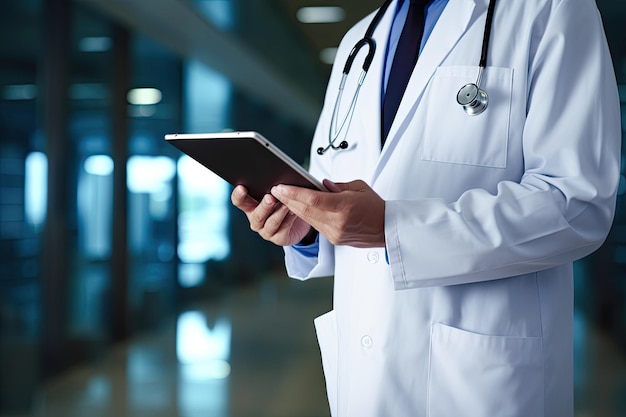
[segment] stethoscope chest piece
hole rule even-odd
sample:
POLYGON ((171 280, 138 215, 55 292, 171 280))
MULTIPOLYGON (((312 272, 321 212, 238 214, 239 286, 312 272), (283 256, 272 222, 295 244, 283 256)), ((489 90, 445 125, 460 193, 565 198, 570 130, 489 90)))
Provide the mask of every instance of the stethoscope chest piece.
POLYGON ((488 96, 486 92, 478 87, 478 85, 474 83, 469 83, 462 87, 457 94, 457 101, 463 108, 468 115, 472 116, 481 114, 487 108, 488 102, 488 96))

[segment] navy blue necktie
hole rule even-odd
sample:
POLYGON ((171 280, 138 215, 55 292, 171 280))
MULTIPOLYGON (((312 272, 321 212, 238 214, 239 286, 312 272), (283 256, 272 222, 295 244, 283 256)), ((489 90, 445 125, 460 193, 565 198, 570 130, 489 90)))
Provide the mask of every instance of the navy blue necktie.
POLYGON ((410 77, 418 58, 424 27, 424 21, 425 7, 429 0, 410 0, 408 12, 398 43, 392 63, 382 108, 381 140, 383 145, 384 143, 396 113, 410 77))

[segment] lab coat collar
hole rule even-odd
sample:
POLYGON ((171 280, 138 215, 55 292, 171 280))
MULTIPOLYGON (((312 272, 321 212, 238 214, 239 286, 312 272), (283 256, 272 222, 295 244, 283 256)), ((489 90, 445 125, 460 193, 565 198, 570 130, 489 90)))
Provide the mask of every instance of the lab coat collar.
MULTIPOLYGON (((423 49, 410 79, 390 130, 372 178, 372 184, 386 163, 398 140, 400 140, 408 118, 414 111, 427 85, 437 68, 453 48, 467 29, 475 6, 475 0, 449 0, 447 5, 423 49)), ((376 92, 368 91, 368 97, 376 97, 379 109, 376 113, 376 117, 370 117, 363 121, 366 126, 365 133, 370 136, 367 143, 375 143, 380 140, 380 91, 384 54, 379 52, 372 67, 376 67, 371 77, 378 81, 370 83, 370 89, 376 88, 376 92)), ((388 34, 392 19, 393 13, 388 12, 380 25, 381 30, 377 32, 377 42, 381 45, 388 34)))

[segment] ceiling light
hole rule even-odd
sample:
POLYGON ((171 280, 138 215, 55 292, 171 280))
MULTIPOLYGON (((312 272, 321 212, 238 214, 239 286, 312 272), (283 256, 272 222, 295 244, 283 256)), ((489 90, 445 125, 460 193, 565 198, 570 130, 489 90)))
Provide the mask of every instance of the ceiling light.
POLYGON ((161 91, 155 88, 136 88, 130 90, 127 95, 127 99, 130 104, 137 105, 152 105, 157 104, 161 101, 162 97, 161 91))
POLYGON ((302 7, 297 11, 296 16, 299 21, 303 23, 334 23, 342 21, 344 19, 345 15, 344 9, 340 7, 328 6, 330 7, 302 7))

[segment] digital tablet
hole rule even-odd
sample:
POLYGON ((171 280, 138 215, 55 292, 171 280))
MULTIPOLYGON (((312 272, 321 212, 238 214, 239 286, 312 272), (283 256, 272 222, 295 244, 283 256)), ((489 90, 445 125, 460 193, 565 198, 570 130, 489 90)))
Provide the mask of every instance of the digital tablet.
POLYGON ((279 184, 294 185, 314 189, 326 191, 324 186, 301 166, 260 134, 256 132, 232 132, 197 134, 165 134, 165 139, 170 143, 234 186, 241 184, 246 187, 250 196, 259 201, 268 193, 273 186, 279 184))

